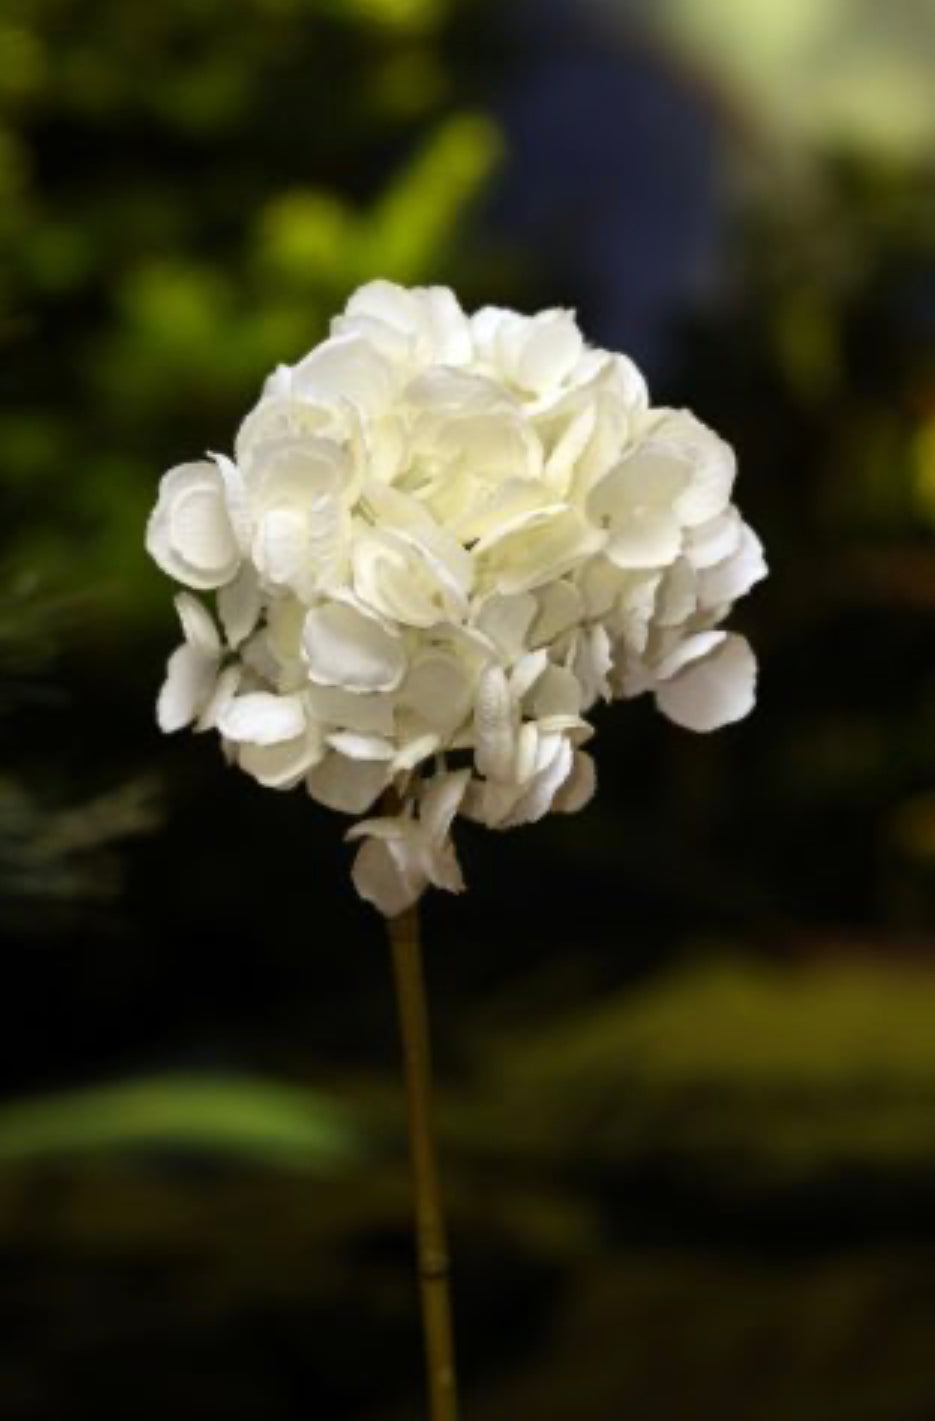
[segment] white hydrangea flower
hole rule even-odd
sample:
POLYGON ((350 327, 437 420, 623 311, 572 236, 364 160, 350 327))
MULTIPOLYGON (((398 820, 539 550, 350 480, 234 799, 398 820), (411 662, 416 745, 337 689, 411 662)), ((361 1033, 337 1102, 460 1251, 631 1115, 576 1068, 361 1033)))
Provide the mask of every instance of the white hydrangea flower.
POLYGON ((531 317, 492 307, 468 317, 447 288, 407 289, 376 280, 354 293, 328 338, 294 366, 278 366, 237 434, 234 453, 176 467, 163 476, 146 546, 157 564, 185 589, 176 600, 185 640, 170 658, 157 712, 161 729, 217 729, 227 756, 267 788, 305 787, 313 799, 350 815, 366 815, 388 791, 394 812, 361 819, 346 837, 362 841, 352 875, 359 893, 390 917, 406 909, 431 884, 456 892, 464 887, 450 834, 456 814, 501 830, 583 807, 595 790, 594 762, 582 747, 593 733, 586 716, 596 702, 651 692, 659 709, 679 725, 706 732, 744 717, 754 702, 756 663, 745 640, 721 627, 734 602, 767 573, 761 546, 731 501, 736 462, 729 446, 687 411, 651 407, 645 381, 629 359, 587 346, 572 313, 553 309, 531 317), (216 617, 192 592, 216 592, 216 617))

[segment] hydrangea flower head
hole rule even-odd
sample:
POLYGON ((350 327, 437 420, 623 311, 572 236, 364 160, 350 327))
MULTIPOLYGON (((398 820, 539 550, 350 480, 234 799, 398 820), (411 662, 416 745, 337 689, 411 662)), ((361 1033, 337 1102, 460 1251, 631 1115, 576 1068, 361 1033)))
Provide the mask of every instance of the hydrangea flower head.
POLYGON ((157 709, 161 729, 217 730, 226 755, 261 784, 278 790, 303 786, 315 800, 359 819, 347 836, 361 842, 352 874, 358 891, 389 917, 407 908, 431 884, 456 892, 463 886, 450 832, 457 814, 501 830, 580 808, 595 790, 588 713, 597 702, 649 693, 670 720, 706 732, 746 716, 754 701, 755 661, 745 639, 722 629, 733 602, 766 573, 761 546, 731 501, 736 462, 731 447, 687 411, 650 406, 645 380, 629 358, 587 346, 571 312, 550 309, 531 317, 489 306, 468 317, 448 288, 407 289, 379 280, 358 289, 324 341, 295 365, 277 367, 237 434, 234 453, 180 465, 164 475, 145 541, 152 557, 183 589, 175 600, 185 640, 170 658, 157 709))

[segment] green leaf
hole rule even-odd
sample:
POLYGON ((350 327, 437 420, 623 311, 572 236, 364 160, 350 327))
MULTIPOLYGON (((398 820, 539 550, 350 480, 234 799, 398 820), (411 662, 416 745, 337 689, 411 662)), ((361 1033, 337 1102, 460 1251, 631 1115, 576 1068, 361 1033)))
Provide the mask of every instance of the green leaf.
POLYGON ((454 1118, 455 1127, 475 1150, 522 1148, 527 1158, 607 1164, 663 1153, 690 1177, 719 1177, 727 1184, 814 1177, 853 1166, 869 1171, 931 1168, 935 1159, 935 977, 925 969, 843 958, 793 966, 723 957, 665 974, 637 991, 630 989, 556 1014, 524 1033, 516 1023, 484 1037, 478 1056, 480 1087, 454 1118), (515 1120, 523 1120, 522 1138, 517 1141, 515 1120))
POLYGON ((0 1162, 20 1162, 56 1156, 104 1152, 179 1150, 193 1153, 230 1155, 269 1164, 332 1170, 360 1155, 360 1140, 341 1108, 332 1101, 304 1088, 253 1076, 167 1075, 65 1092, 0 1106, 0 1162))

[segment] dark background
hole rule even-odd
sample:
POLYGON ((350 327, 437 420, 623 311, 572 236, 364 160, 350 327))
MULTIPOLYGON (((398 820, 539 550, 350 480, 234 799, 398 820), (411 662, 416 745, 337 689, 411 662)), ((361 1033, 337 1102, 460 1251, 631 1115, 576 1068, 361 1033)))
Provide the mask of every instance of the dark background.
POLYGON ((175 633, 168 585, 144 558, 141 532, 163 468, 208 449, 227 449, 268 368, 309 348, 356 284, 372 277, 454 284, 465 304, 574 305, 589 336, 637 356, 660 403, 688 403, 740 450, 739 503, 765 541, 773 575, 734 616, 762 657, 761 702, 749 722, 707 739, 678 731, 641 702, 598 713, 599 796, 583 814, 501 836, 458 827, 469 893, 424 905, 467 1418, 479 1421, 931 1421, 935 1414, 935 93, 935 16, 925 4, 461 0, 6 0, 0 13, 0 883, 4 973, 0 1028, 0 1417, 7 1421, 177 1417, 404 1421, 420 1409, 420 1343, 411 1268, 404 1124, 391 987, 380 920, 353 895, 339 817, 225 770, 213 739, 159 737, 152 705, 175 633))

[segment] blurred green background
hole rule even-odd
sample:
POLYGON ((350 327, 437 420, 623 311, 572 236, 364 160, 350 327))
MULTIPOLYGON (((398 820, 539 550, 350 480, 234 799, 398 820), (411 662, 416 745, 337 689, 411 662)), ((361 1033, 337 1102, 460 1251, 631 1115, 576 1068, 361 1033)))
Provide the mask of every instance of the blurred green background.
POLYGON ((206 449, 227 449, 268 368, 307 349, 354 286, 369 277, 454 284, 465 302, 576 306, 588 334, 638 357, 660 403, 688 403, 739 447, 741 505, 765 540, 774 575, 736 615, 763 659, 761 702, 751 721, 709 739, 688 737, 640 703, 599 715, 600 797, 580 816, 498 837, 463 829, 468 895, 431 898, 425 911, 467 1416, 477 1421, 932 1421, 935 1404, 935 12, 926 0, 659 0, 34 0, 5 0, 0 13, 0 883, 5 966, 0 1059, 0 1416, 6 1421, 178 1417, 402 1421, 420 1413, 421 1354, 411 1269, 404 1123, 391 987, 379 920, 352 895, 340 822, 297 794, 279 797, 226 770, 213 742, 159 737, 152 704, 175 633, 168 585, 143 558, 142 529, 162 469, 206 449))

